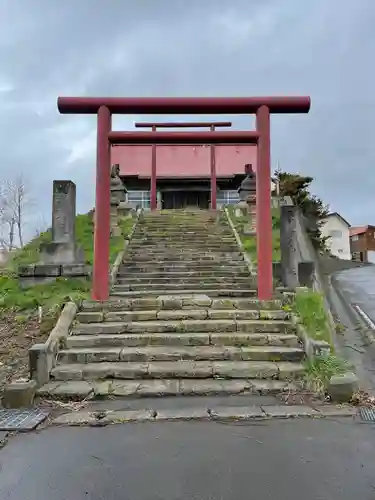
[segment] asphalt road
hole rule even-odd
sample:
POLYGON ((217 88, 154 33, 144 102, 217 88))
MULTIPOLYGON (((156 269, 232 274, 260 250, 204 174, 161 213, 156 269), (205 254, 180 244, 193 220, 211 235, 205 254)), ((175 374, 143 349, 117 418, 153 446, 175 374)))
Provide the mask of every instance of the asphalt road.
POLYGON ((40 432, 14 436, 0 453, 0 500, 84 500, 242 500, 246 499, 263 500, 375 500, 375 425, 355 422, 351 418, 339 420, 296 420, 225 424, 212 422, 148 423, 118 425, 102 428, 48 428, 40 432))
POLYGON ((375 323, 375 265, 373 266, 368 266, 351 269, 335 274, 335 278, 342 290, 348 298, 351 303, 359 305, 375 323))

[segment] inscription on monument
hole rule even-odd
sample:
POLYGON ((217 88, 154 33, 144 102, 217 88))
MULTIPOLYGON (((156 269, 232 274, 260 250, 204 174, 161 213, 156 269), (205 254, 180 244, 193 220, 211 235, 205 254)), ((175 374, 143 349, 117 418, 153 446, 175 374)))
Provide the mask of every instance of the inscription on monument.
POLYGON ((71 181, 57 181, 59 180, 53 182, 53 199, 52 222, 52 240, 56 243, 74 243, 75 239, 75 228, 76 196, 76 185, 71 181))

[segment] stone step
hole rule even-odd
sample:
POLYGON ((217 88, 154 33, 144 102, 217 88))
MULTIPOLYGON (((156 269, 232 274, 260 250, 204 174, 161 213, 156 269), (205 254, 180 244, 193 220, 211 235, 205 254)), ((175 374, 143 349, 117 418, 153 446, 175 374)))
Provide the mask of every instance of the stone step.
POLYGON ((295 333, 295 328, 289 321, 281 320, 218 320, 186 320, 174 321, 168 320, 120 322, 120 321, 92 323, 79 323, 74 326, 72 330, 72 334, 77 335, 86 335, 132 333, 165 333, 174 332, 178 333, 205 332, 212 333, 221 332, 268 333, 295 333))
POLYGON ((299 388, 297 384, 282 380, 242 379, 227 380, 221 379, 174 379, 122 380, 93 381, 61 381, 51 382, 38 389, 37 394, 42 398, 57 400, 66 400, 91 398, 120 397, 132 397, 143 398, 147 397, 180 396, 220 396, 241 395, 245 396, 254 395, 275 395, 290 392, 297 392, 299 388))
POLYGON ((142 264, 165 265, 170 265, 174 263, 184 264, 193 269, 197 264, 208 265, 215 267, 220 266, 226 266, 230 267, 231 263, 235 263, 238 262, 243 264, 244 260, 243 256, 234 255, 234 258, 229 257, 225 259, 222 257, 215 257, 199 256, 199 252, 195 253, 195 255, 185 255, 182 253, 168 254, 163 255, 159 254, 137 254, 139 255, 126 254, 123 261, 125 263, 142 264))
POLYGON ((192 263, 191 265, 187 265, 183 262, 176 263, 172 265, 167 264, 159 264, 156 262, 146 263, 148 262, 132 262, 123 262, 119 269, 119 274, 123 273, 145 271, 159 273, 195 273, 199 274, 218 273, 231 274, 244 273, 248 274, 249 272, 247 267, 243 261, 239 261, 231 263, 227 263, 224 265, 202 263, 192 263))
POLYGON ((215 269, 208 271, 184 270, 186 271, 178 270, 169 271, 155 270, 145 270, 134 268, 125 269, 121 266, 117 274, 117 278, 138 277, 146 279, 176 279, 195 278, 202 279, 206 278, 210 279, 211 277, 215 278, 232 277, 237 278, 250 276, 248 269, 239 270, 235 269, 215 270, 215 269))
POLYGON ((205 234, 198 235, 197 233, 188 232, 184 231, 172 235, 168 232, 160 234, 153 233, 135 233, 132 239, 132 243, 145 243, 156 244, 164 242, 182 243, 188 239, 191 243, 204 244, 208 243, 213 244, 218 243, 218 240, 224 244, 228 243, 230 244, 236 241, 233 235, 227 235, 220 233, 212 232, 208 232, 205 234))
POLYGON ((172 310, 197 308, 228 309, 241 309, 262 310, 269 311, 280 310, 283 304, 281 300, 261 301, 255 298, 235 298, 231 297, 213 298, 201 294, 195 295, 186 294, 168 295, 163 294, 158 297, 139 298, 133 299, 114 297, 104 302, 100 302, 88 300, 83 301, 82 306, 82 311, 90 312, 101 311, 121 311, 128 310, 135 311, 156 309, 157 310, 172 310))
POLYGON ((142 310, 136 311, 122 310, 110 312, 79 312, 76 317, 76 321, 82 323, 119 322, 128 322, 151 321, 159 320, 162 321, 202 320, 217 319, 244 320, 248 319, 255 320, 281 320, 286 321, 290 319, 290 314, 282 310, 264 310, 238 309, 218 309, 208 308, 182 309, 171 310, 142 310))
POLYGON ((206 253, 227 253, 238 252, 239 250, 237 243, 223 244, 218 242, 209 244, 208 243, 196 244, 187 239, 179 243, 174 243, 162 242, 146 244, 148 243, 136 243, 132 242, 129 247, 129 251, 140 251, 140 250, 156 252, 157 253, 167 251, 171 252, 181 250, 187 250, 192 253, 196 250, 200 250, 206 253))
POLYGON ((146 362, 171 361, 189 360, 196 361, 218 361, 222 360, 243 361, 301 361, 304 357, 304 350, 298 347, 262 346, 236 347, 230 346, 153 346, 121 347, 88 347, 64 349, 59 352, 57 362, 62 365, 78 363, 80 364, 122 361, 129 362, 137 362, 141 363, 146 362))
POLYGON ((179 229, 168 228, 164 231, 150 229, 146 230, 136 230, 131 241, 145 239, 149 240, 153 239, 158 240, 175 240, 177 241, 187 239, 194 239, 194 241, 206 241, 215 240, 216 236, 224 240, 233 241, 234 236, 231 230, 218 230, 213 228, 202 230, 189 230, 185 228, 183 233, 179 227, 179 229))
POLYGON ((233 234, 219 233, 215 231, 211 231, 207 230, 206 233, 198 233, 184 230, 178 233, 172 234, 168 231, 155 233, 146 232, 142 233, 135 233, 132 238, 131 242, 146 243, 152 243, 157 244, 165 241, 167 242, 182 243, 188 239, 191 243, 204 244, 208 243, 213 244, 220 242, 230 244, 237 241, 236 240, 233 234))
POLYGON ((293 334, 273 334, 261 333, 257 334, 237 332, 227 333, 207 333, 199 332, 186 334, 172 332, 170 333, 147 333, 117 334, 83 335, 70 335, 66 340, 65 348, 118 347, 161 346, 239 346, 275 346, 300 347, 300 342, 298 337, 293 334))
POLYGON ((218 272, 222 271, 227 273, 241 271, 241 272, 248 271, 248 269, 243 261, 225 262, 221 264, 217 262, 210 262, 206 261, 202 262, 196 261, 187 262, 181 261, 169 261, 161 262, 155 261, 149 262, 145 261, 141 262, 137 262, 124 260, 119 268, 119 272, 126 271, 129 269, 134 271, 141 270, 176 272, 180 271, 197 272, 211 272, 213 271, 218 272))
POLYGON ((191 256, 195 257, 198 252, 206 257, 223 258, 228 259, 230 254, 239 254, 239 249, 237 245, 234 245, 225 247, 219 246, 215 247, 211 247, 204 245, 200 247, 192 245, 187 241, 184 245, 176 246, 163 245, 159 247, 145 246, 142 245, 137 247, 130 246, 127 250, 127 255, 168 255, 166 256, 180 255, 182 252, 186 257, 191 256))
MULTIPOLYGON (((257 297, 257 291, 255 288, 243 289, 230 288, 230 289, 219 288, 210 289, 204 290, 204 294, 205 294, 211 297, 232 297, 236 298, 253 297, 257 297)), ((129 297, 136 298, 148 296, 176 295, 176 290, 165 287, 161 289, 130 291, 122 291, 114 289, 110 292, 112 297, 129 297)), ((197 295, 202 294, 202 289, 191 289, 185 293, 197 295)), ((181 291, 177 293, 181 296, 181 291)))
POLYGON ((131 244, 128 249, 129 253, 143 252, 162 253, 170 253, 183 251, 191 254, 197 251, 201 251, 205 254, 209 253, 222 254, 235 252, 235 253, 239 251, 239 246, 235 243, 224 245, 220 243, 216 244, 208 244, 206 243, 199 245, 186 240, 180 244, 163 243, 155 244, 147 244, 143 243, 139 244, 131 244))
POLYGON ((170 228, 164 231, 156 230, 158 231, 150 230, 141 230, 135 231, 132 241, 137 240, 148 241, 153 240, 158 241, 163 240, 169 240, 178 241, 186 239, 193 239, 193 241, 199 241, 203 242, 208 241, 215 241, 215 237, 219 237, 224 241, 230 242, 235 240, 234 236, 231 230, 222 231, 218 231, 213 228, 210 228, 203 231, 186 230, 182 233, 179 229, 174 231, 170 228))
POLYGON ((145 362, 141 363, 133 362, 120 362, 82 363, 58 365, 51 370, 51 380, 96 380, 119 379, 193 379, 197 378, 206 379, 214 378, 233 379, 266 379, 289 380, 303 376, 304 370, 302 363, 294 362, 250 361, 201 361, 179 360, 181 361, 145 362))
POLYGON ((254 285, 256 280, 249 274, 243 277, 235 276, 208 276, 204 277, 194 276, 187 276, 179 278, 167 276, 157 278, 155 277, 149 277, 139 274, 135 276, 117 277, 116 284, 121 285, 128 285, 130 286, 137 285, 164 286, 162 285, 175 286, 181 285, 184 286, 188 286, 193 285, 198 288, 205 285, 214 286, 219 285, 230 286, 234 285, 245 286, 250 283, 254 285))
POLYGON ((201 262, 207 261, 208 262, 220 262, 227 263, 233 261, 243 261, 243 254, 238 252, 227 253, 213 252, 212 253, 204 252, 197 254, 197 252, 190 251, 180 252, 176 251, 174 252, 170 251, 160 252, 134 251, 129 250, 126 254, 126 258, 128 259, 144 261, 166 261, 170 260, 192 262, 198 261, 201 262))
POLYGON ((190 231, 202 231, 206 230, 207 232, 210 227, 214 231, 218 230, 219 231, 223 228, 230 228, 230 226, 226 225, 221 222, 207 220, 195 221, 190 221, 186 219, 173 220, 175 221, 168 220, 160 221, 155 220, 148 223, 141 222, 138 229, 141 230, 148 230, 161 231, 185 228, 190 231))
POLYGON ((221 283, 212 281, 204 283, 204 282, 176 283, 174 284, 168 281, 163 283, 136 283, 129 285, 118 284, 113 285, 113 289, 114 293, 130 291, 151 291, 154 289, 159 290, 164 286, 170 291, 190 292, 198 290, 202 293, 217 287, 221 289, 226 289, 230 288, 233 290, 242 290, 246 285, 251 286, 255 286, 255 282, 250 280, 244 284, 244 282, 238 283, 234 281, 226 281, 221 283))

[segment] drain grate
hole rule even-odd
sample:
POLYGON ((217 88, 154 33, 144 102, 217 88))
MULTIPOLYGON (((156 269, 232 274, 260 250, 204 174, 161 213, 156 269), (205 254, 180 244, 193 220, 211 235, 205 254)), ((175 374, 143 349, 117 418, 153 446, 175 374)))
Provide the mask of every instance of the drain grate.
POLYGON ((360 415, 363 421, 375 422, 375 409, 363 407, 363 408, 360 409, 360 415))
POLYGON ((49 414, 49 412, 45 410, 35 409, 4 409, 0 411, 0 430, 4 431, 21 430, 31 430, 35 429, 38 425, 46 419, 49 414))

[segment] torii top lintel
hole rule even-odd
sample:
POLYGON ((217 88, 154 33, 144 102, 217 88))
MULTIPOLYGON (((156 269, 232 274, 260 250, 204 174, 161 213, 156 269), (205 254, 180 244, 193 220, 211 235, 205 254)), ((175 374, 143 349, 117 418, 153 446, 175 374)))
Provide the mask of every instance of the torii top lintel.
POLYGON ((154 128, 152 127, 159 128, 199 128, 216 127, 214 128, 221 127, 231 127, 233 122, 219 121, 205 122, 200 122, 137 122, 134 124, 135 128, 154 128))
POLYGON ((305 96, 299 97, 292 96, 288 97, 269 96, 271 97, 166 97, 149 98, 145 97, 128 97, 124 98, 106 97, 58 97, 57 105, 60 113, 65 114, 96 114, 101 106, 107 107, 112 114, 198 114, 237 114, 256 113, 263 105, 269 108, 270 113, 308 113, 311 104, 310 97, 305 96))

